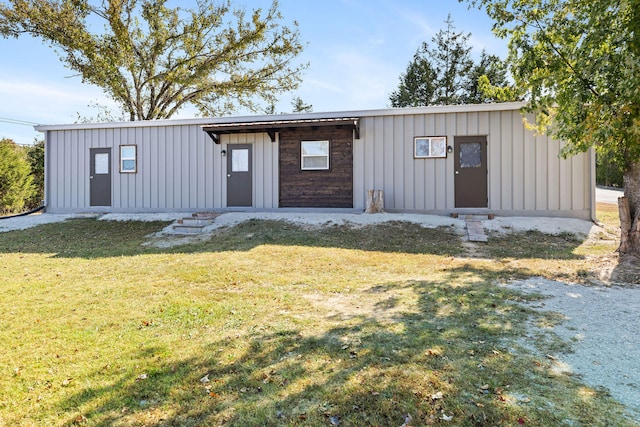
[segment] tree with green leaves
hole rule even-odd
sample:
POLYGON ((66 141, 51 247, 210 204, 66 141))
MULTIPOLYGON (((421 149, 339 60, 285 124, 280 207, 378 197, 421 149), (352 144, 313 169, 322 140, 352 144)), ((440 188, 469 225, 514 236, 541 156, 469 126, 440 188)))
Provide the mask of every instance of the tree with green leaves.
POLYGON ((283 19, 276 0, 267 10, 258 9, 249 13, 243 8, 232 9, 230 0, 198 0, 193 9, 167 7, 168 0, 10 0, 0 4, 0 35, 18 37, 25 34, 41 39, 53 47, 66 67, 78 73, 84 82, 100 87, 119 104, 130 120, 144 120, 169 118, 186 105, 193 105, 204 115, 217 116, 243 107, 256 111, 260 102, 273 103, 279 94, 291 91, 299 85, 301 72, 307 65, 294 64, 295 58, 303 49, 296 22, 290 27, 282 24, 283 19))
POLYGON ((640 256, 640 0, 490 0, 468 0, 472 6, 483 8, 494 21, 494 33, 509 40, 509 61, 515 86, 528 102, 525 110, 536 118, 531 124, 539 131, 566 142, 562 150, 563 157, 583 152, 594 146, 597 151, 614 157, 616 162, 623 165, 625 197, 620 199, 621 238, 620 253, 640 256))
POLYGON ((33 185, 35 190, 33 195, 30 199, 26 201, 26 207, 33 209, 41 206, 44 200, 44 186, 45 166, 44 162, 45 144, 43 140, 37 140, 31 145, 25 147, 27 160, 30 166, 33 185))
POLYGON ((309 113, 313 111, 313 106, 310 104, 306 104, 299 96, 295 96, 291 102, 292 108, 294 113, 309 113))
POLYGON ((0 213, 4 214, 9 213, 14 213, 22 211, 27 201, 34 195, 36 191, 31 174, 31 168, 24 149, 8 139, 0 139, 0 213))
POLYGON ((390 95, 391 107, 407 107, 494 102, 495 98, 484 93, 479 85, 478 81, 481 76, 485 76, 494 85, 507 85, 506 67, 498 56, 488 54, 483 50, 479 63, 474 63, 471 57, 471 48, 468 44, 471 33, 457 32, 450 15, 445 22, 446 28, 438 32, 432 39, 433 48, 425 41, 416 52, 405 73, 401 74, 399 88, 390 95))
POLYGON ((484 50, 482 50, 478 63, 474 63, 467 76, 463 94, 460 100, 462 104, 471 104, 490 103, 498 101, 514 101, 519 99, 516 95, 505 98, 500 98, 487 91, 482 83, 493 85, 497 85, 509 87, 507 73, 507 67, 505 62, 500 59, 497 55, 489 54, 484 50))

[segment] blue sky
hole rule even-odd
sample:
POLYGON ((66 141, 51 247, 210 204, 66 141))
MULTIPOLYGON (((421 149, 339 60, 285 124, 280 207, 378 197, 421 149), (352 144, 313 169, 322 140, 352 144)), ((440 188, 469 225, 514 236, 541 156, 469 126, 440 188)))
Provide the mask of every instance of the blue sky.
MULTIPOLYGON (((490 53, 506 57, 506 42, 494 37, 491 31, 491 22, 482 11, 467 8, 467 4, 451 0, 280 0, 280 8, 286 22, 298 21, 302 41, 308 44, 299 60, 311 63, 303 76, 303 82, 295 93, 284 95, 276 111, 291 112, 291 98, 299 95, 305 103, 312 105, 315 112, 388 108, 390 93, 397 88, 400 76, 422 42, 429 41, 444 25, 447 15, 451 15, 457 30, 473 33, 470 42, 476 56, 484 47, 490 53)), ((24 37, 18 40, 0 38, 0 52, 2 59, 0 76, 0 138, 6 137, 22 144, 30 143, 37 137, 43 137, 30 126, 10 124, 2 120, 7 119, 44 124, 75 123, 79 116, 89 117, 96 116, 97 111, 88 105, 97 103, 112 105, 99 88, 86 85, 60 62, 52 48, 35 39, 24 37)), ((248 9, 269 7, 270 0, 237 0, 235 5, 244 5, 248 9)), ((174 117, 194 117, 194 111, 187 108, 174 117)))

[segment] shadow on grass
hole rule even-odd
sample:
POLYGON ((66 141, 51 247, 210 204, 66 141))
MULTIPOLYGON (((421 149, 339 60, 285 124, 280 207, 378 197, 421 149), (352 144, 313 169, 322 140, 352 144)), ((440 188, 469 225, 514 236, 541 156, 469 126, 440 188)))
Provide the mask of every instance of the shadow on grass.
MULTIPOLYGON (((148 236, 163 229, 169 223, 163 222, 116 222, 91 219, 74 219, 61 223, 49 224, 26 230, 0 233, 0 253, 44 253, 65 258, 94 258, 128 256, 158 253, 190 253, 236 251, 248 251, 261 245, 270 245, 326 247, 395 253, 415 253, 448 256, 465 256, 465 250, 461 243, 461 236, 451 227, 428 229, 412 223, 402 222, 393 222, 356 228, 345 225, 330 225, 320 228, 311 228, 283 221, 259 220, 250 220, 231 228, 218 230, 209 239, 164 249, 141 245, 149 240, 148 236)), ((571 234, 552 236, 536 232, 492 236, 487 244, 481 244, 480 251, 494 258, 580 259, 573 251, 582 242, 571 234)))
MULTIPOLYGON (((172 349, 154 347, 153 339, 138 353, 129 356, 148 368, 142 380, 137 372, 121 373, 98 370, 87 379, 86 383, 107 383, 104 387, 87 386, 77 394, 59 404, 59 410, 68 414, 78 407, 83 411, 70 418, 67 425, 83 422, 99 426, 122 425, 167 426, 225 425, 234 426, 267 425, 344 425, 399 426, 411 416, 413 425, 500 426, 525 425, 625 425, 618 405, 610 401, 604 393, 594 391, 585 398, 584 387, 571 377, 552 374, 551 362, 540 355, 529 355, 520 348, 526 322, 534 313, 515 303, 525 297, 517 293, 491 284, 493 272, 467 266, 449 270, 443 280, 384 283, 373 286, 361 294, 362 299, 374 296, 374 310, 347 311, 310 304, 306 315, 314 322, 314 328, 308 328, 292 319, 287 328, 267 325, 246 325, 242 334, 225 336, 223 328, 205 330, 200 352, 182 360, 167 362, 157 354, 172 354, 172 349), (413 295, 414 304, 404 307, 397 295, 413 295)), ((170 323, 170 317, 157 321, 170 323)))

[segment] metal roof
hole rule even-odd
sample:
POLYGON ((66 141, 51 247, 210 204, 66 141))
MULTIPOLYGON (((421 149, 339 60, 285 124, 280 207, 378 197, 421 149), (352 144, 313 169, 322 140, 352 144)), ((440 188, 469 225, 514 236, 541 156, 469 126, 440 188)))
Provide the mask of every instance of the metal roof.
POLYGON ((358 118, 385 116, 455 113, 517 110, 525 106, 525 102, 512 102, 507 103, 473 104, 398 108, 391 108, 375 110, 366 110, 286 114, 276 115, 264 115, 206 118, 191 118, 117 122, 97 123, 55 124, 34 126, 35 130, 40 132, 66 130, 91 129, 107 129, 141 127, 173 126, 190 125, 206 126, 210 125, 236 123, 241 124, 262 121, 304 120, 323 119, 332 119, 350 117, 360 117, 358 118))
POLYGON ((356 117, 344 117, 340 118, 319 118, 297 119, 270 120, 246 122, 240 122, 216 123, 202 126, 202 129, 213 139, 215 143, 220 143, 220 134, 247 133, 251 133, 266 132, 270 137, 273 143, 276 139, 276 133, 285 130, 301 128, 305 128, 334 127, 340 129, 350 129, 355 130, 355 138, 359 140, 359 124, 360 118, 356 117))

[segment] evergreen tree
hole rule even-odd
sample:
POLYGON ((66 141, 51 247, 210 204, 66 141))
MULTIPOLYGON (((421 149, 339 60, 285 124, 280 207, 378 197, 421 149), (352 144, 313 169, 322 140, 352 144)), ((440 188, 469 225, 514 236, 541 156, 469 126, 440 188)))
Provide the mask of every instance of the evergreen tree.
POLYGON ((35 194, 36 190, 33 184, 33 179, 29 162, 27 158, 25 150, 20 147, 11 140, 7 139, 0 139, 0 213, 2 214, 19 212, 23 210, 27 201, 35 194))
MULTIPOLYGON (((489 54, 483 49, 480 57, 479 62, 475 63, 469 72, 465 85, 464 94, 461 99, 461 103, 466 104, 475 104, 496 102, 499 99, 486 90, 482 85, 483 77, 491 86, 504 87, 508 87, 507 70, 506 64, 496 55, 489 54)), ((518 97, 512 96, 510 100, 518 99, 518 97)))
POLYGON ((401 75, 398 89, 390 95, 391 107, 411 107, 433 105, 442 105, 493 102, 498 98, 484 93, 483 87, 479 85, 479 78, 486 75, 492 85, 506 85, 507 81, 505 64, 496 55, 490 55, 483 51, 479 63, 474 63, 471 57, 471 48, 467 45, 471 34, 456 31, 453 21, 450 15, 445 22, 446 28, 438 32, 432 39, 433 47, 424 41, 408 66, 406 72, 401 75))
POLYGON ((305 104, 303 100, 298 96, 296 96, 291 102, 292 108, 294 113, 312 112, 314 107, 310 104, 305 104))

